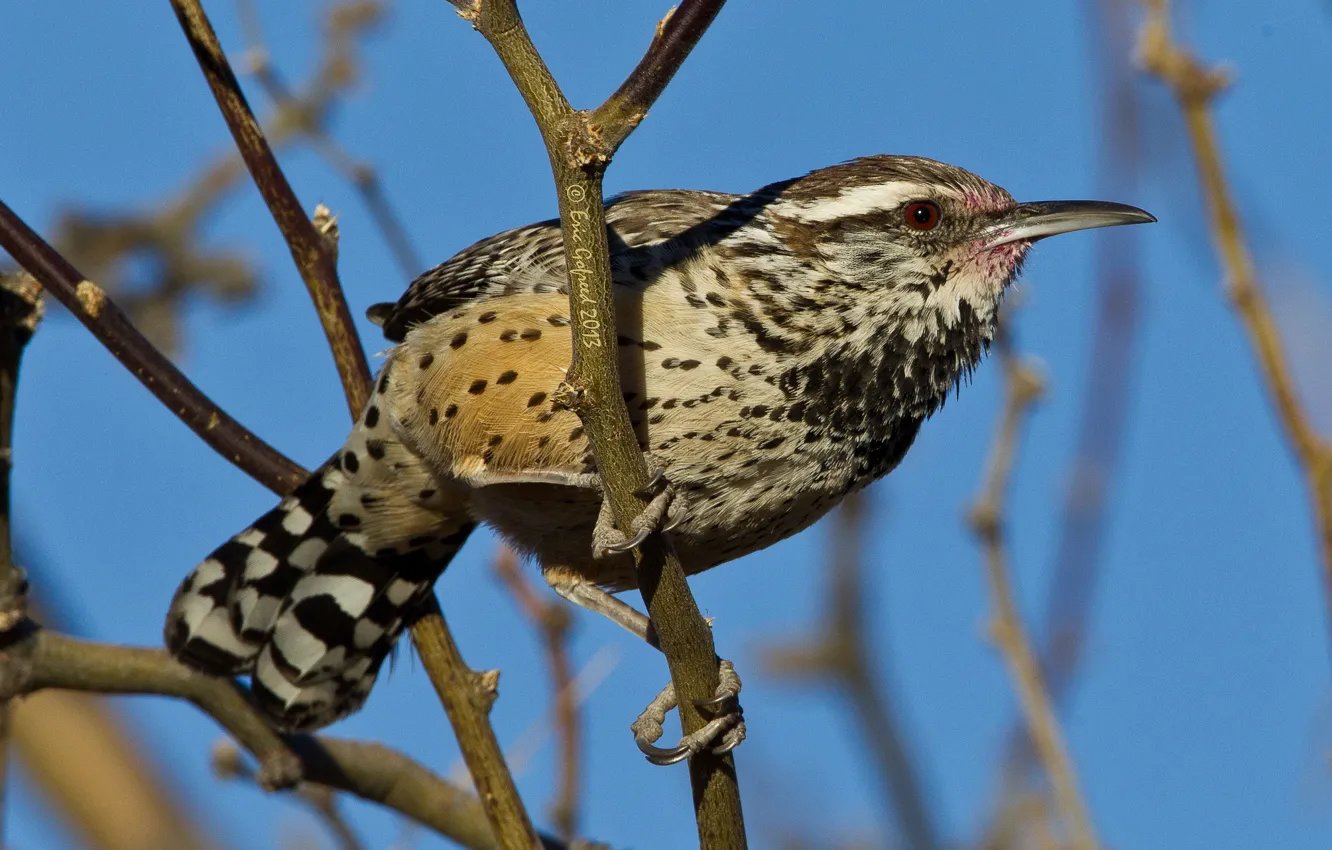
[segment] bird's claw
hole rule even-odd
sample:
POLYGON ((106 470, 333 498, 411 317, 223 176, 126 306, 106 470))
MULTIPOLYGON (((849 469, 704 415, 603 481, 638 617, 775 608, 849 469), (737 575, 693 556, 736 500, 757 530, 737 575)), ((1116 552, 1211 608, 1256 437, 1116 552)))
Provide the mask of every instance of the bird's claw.
POLYGON ((704 727, 682 738, 677 746, 672 748, 656 747, 655 743, 661 736, 666 712, 678 705, 673 685, 668 685, 648 706, 630 727, 634 734, 635 743, 651 763, 664 766, 677 763, 707 749, 716 755, 723 755, 735 749, 746 737, 746 728, 738 698, 741 682, 731 662, 722 660, 719 666, 720 681, 715 698, 694 701, 694 705, 706 714, 714 715, 704 727))
POLYGON ((658 532, 666 533, 675 529, 684 518, 672 511, 675 494, 673 487, 662 469, 657 468, 647 483, 633 493, 636 497, 650 500, 647 505, 631 524, 632 536, 627 536, 616 528, 608 501, 604 499, 594 532, 594 558, 627 553, 643 544, 651 534, 658 532))
POLYGON ((643 543, 651 533, 649 529, 643 528, 639 528, 633 538, 626 539, 622 542, 604 545, 604 551, 611 553, 618 554, 629 552, 643 543))
POLYGON ((649 500, 658 496, 670 485, 663 468, 658 467, 651 474, 648 481, 633 492, 636 497, 649 500))

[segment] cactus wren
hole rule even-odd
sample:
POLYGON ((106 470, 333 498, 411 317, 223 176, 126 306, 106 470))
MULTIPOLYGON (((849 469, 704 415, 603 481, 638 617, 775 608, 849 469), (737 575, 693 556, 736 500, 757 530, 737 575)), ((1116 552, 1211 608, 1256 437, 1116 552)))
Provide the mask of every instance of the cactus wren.
MULTIPOLYGON (((882 155, 853 160, 741 195, 673 190, 628 193, 606 204, 623 391, 641 449, 667 480, 641 528, 662 519, 688 573, 698 572, 770 545, 811 525, 846 496, 896 467, 924 421, 979 362, 992 337, 999 303, 1035 240, 1062 232, 1156 220, 1137 208, 1102 202, 1016 203, 1008 192, 960 168, 921 158, 882 155)), ((538 561, 556 590, 627 623, 637 615, 605 594, 637 586, 629 545, 609 521, 587 439, 575 415, 551 401, 572 356, 567 284, 559 221, 548 221, 486 238, 419 277, 396 304, 375 305, 368 313, 393 343, 371 398, 344 446, 282 503, 207 557, 176 591, 164 633, 171 651, 196 668, 222 675, 251 674, 257 702, 280 728, 318 728, 359 709, 405 623, 477 523, 486 522, 538 561)))

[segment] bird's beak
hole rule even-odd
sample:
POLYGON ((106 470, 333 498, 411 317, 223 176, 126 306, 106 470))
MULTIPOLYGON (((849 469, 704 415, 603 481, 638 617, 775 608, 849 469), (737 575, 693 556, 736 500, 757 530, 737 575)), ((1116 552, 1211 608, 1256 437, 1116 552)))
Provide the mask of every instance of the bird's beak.
POLYGON ((1019 204, 1010 212, 984 230, 981 237, 989 248, 1020 241, 1033 241, 1058 234, 1103 227, 1156 222, 1156 218, 1142 209, 1118 203, 1097 201, 1048 201, 1019 204))

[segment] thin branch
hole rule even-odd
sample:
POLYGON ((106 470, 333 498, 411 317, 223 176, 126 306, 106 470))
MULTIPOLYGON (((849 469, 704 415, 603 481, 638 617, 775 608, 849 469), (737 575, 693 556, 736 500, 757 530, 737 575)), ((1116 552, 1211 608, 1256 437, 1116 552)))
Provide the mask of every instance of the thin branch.
MULTIPOLYGON (((536 120, 548 153, 556 186, 563 232, 574 346, 573 359, 560 394, 563 404, 578 415, 584 427, 618 528, 625 531, 647 502, 636 494, 650 479, 645 459, 639 449, 621 393, 602 183, 603 175, 617 145, 650 107, 722 3, 717 0, 685 0, 672 16, 695 23, 672 32, 667 51, 665 35, 653 42, 660 58, 643 66, 630 90, 634 97, 631 110, 608 107, 605 121, 594 126, 587 113, 574 111, 528 36, 513 0, 479 0, 461 11, 493 46, 536 120)), ((639 587, 666 658, 679 700, 681 723, 686 735, 700 729, 707 721, 693 703, 713 697, 719 684, 717 656, 710 631, 691 594, 679 560, 661 535, 653 535, 635 553, 639 587)), ((700 843, 704 848, 745 847, 743 817, 733 756, 704 752, 689 760, 700 843)))
MULTIPOLYGON (((281 113, 305 115, 307 119, 301 129, 317 152, 357 190, 404 276, 408 279, 415 277, 423 267, 397 212, 385 195, 376 170, 370 165, 356 160, 327 130, 326 110, 306 108, 299 97, 294 96, 273 65, 263 35, 255 0, 237 0, 237 10, 246 47, 247 71, 252 74, 281 113)), ((323 62, 325 68, 341 67, 340 78, 353 75, 353 35, 374 23, 384 14, 380 3, 352 0, 330 9, 326 26, 328 44, 323 62)), ((335 76, 322 69, 317 78, 335 76)))
POLYGON ((1098 844, 1041 670, 1040 663, 1017 608, 1009 570, 1003 529, 1007 490, 1017 452, 1020 429, 1026 414, 1042 392, 1042 379, 1033 367, 1023 362, 1012 352, 1005 326, 1001 323, 996 343, 1006 382, 1006 400, 987 462, 980 492, 969 513, 969 522, 982 547, 994 606, 991 634, 1013 680, 1034 746, 1053 788, 1055 800, 1070 834, 1071 845, 1078 850, 1096 850, 1098 844))
POLYGON ((539 842, 530 821, 489 720, 489 712, 497 695, 499 670, 478 673, 470 669, 463 660, 435 598, 432 594, 423 605, 422 617, 411 627, 414 644, 449 718, 475 786, 500 844, 506 848, 532 847, 539 842))
MULTIPOLYGON (((1084 657, 1098 583, 1103 569, 1107 509, 1122 456, 1141 324, 1142 290, 1141 232, 1135 228, 1113 228, 1096 231, 1097 304, 1078 428, 1077 446, 1059 511, 1059 532, 1042 622, 1036 632, 1039 642, 1038 653, 1049 692, 1056 706, 1064 710, 1084 657)), ((1101 134, 1097 171, 1100 197, 1133 196, 1139 184, 1142 162, 1141 111, 1129 47, 1133 36, 1133 0, 1085 0, 1087 50, 1095 57, 1097 70, 1090 94, 1099 107, 1101 134)), ((1041 816, 1046 809, 1032 805, 1031 795, 1045 791, 1030 788, 1039 766, 1021 717, 1013 722, 1000 768, 1002 787, 986 840, 988 846, 1002 846, 1000 831, 1020 829, 1023 816, 1041 816)))
MULTIPOLYGON (((11 696, 51 688, 107 694, 156 694, 189 700, 211 717, 260 762, 256 781, 267 790, 289 788, 299 781, 312 782, 345 791, 398 812, 420 824, 470 848, 510 847, 495 840, 481 802, 475 796, 446 782, 404 754, 378 744, 302 735, 280 735, 269 727, 238 685, 230 680, 201 674, 172 659, 165 651, 109 645, 80 640, 33 627, 25 638, 9 647, 0 695, 11 696)), ((542 837, 543 847, 561 847, 563 843, 542 837)))
POLYGON ((25 224, 10 208, 0 201, 0 245, 50 293, 66 306, 139 381, 208 445, 261 484, 278 493, 286 493, 306 477, 306 471, 268 445, 221 410, 143 336, 101 288, 88 280, 25 224))
MULTIPOLYGON (((44 313, 41 289, 34 279, 25 274, 0 275, 0 631, 8 632, 26 617, 27 580, 22 569, 14 563, 11 532, 10 472, 12 468, 14 411, 20 363, 25 349, 44 313)), ((10 700, 0 700, 0 843, 3 843, 4 807, 13 716, 10 700)))
MULTIPOLYGON (((371 391, 369 370, 336 273, 337 232, 334 219, 321 204, 312 223, 307 220, 254 119, 199 0, 172 0, 173 7, 241 152, 300 269, 328 337, 353 419, 363 410, 371 391)), ((522 803, 488 718, 498 673, 477 674, 464 663, 433 595, 421 608, 411 628, 412 639, 424 667, 443 704, 498 840, 506 847, 535 846, 539 840, 522 803)))
POLYGON ((1222 70, 1206 67, 1171 38, 1168 0, 1141 0, 1148 15, 1139 44, 1139 60, 1145 69, 1166 84, 1175 96, 1189 133, 1210 218, 1213 240, 1228 279, 1228 295, 1249 338, 1259 371, 1282 427, 1306 479, 1313 508, 1323 563, 1324 590, 1332 629, 1332 440, 1318 433, 1299 398, 1295 380, 1285 354, 1278 326, 1258 281, 1222 161, 1211 113, 1211 100, 1228 86, 1228 77, 1222 70))
POLYGON ((589 121, 592 127, 600 129, 603 144, 612 155, 624 140, 640 123, 722 8, 725 0, 703 0, 694 3, 687 0, 673 10, 660 22, 647 52, 623 83, 592 115, 589 121))
POLYGON ((315 305, 335 359, 352 416, 360 414, 369 398, 370 372, 337 276, 335 252, 327 240, 312 224, 280 168, 244 96, 199 0, 171 0, 176 15, 241 153, 288 246, 315 305))
POLYGON ((882 677, 876 674, 871 649, 878 643, 867 627, 863 548, 867 497, 864 491, 848 497, 838 509, 829 568, 831 582, 826 613, 814 639, 804 644, 770 649, 766 654, 767 668, 781 676, 828 679, 842 689, 858 716, 868 741, 870 754, 882 777, 886 798, 885 811, 893 812, 905 846, 914 850, 934 850, 942 845, 917 769, 909 751, 890 695, 882 686, 882 677))
MULTIPOLYGON (((294 789, 295 796, 305 803, 324 824, 335 839, 339 850, 364 850, 364 845, 343 816, 332 788, 308 782, 301 782, 294 789)), ((241 780, 259 784, 259 774, 244 758, 241 750, 230 739, 224 739, 215 745, 212 755, 212 766, 215 777, 226 780, 241 780)))
POLYGON ((517 556, 509 546, 501 546, 494 560, 494 569, 528 618, 541 634, 552 682, 555 726, 558 732, 559 750, 557 793, 551 808, 552 818, 561 837, 571 842, 577 835, 581 765, 578 700, 568 646, 572 622, 568 607, 556 598, 542 600, 521 573, 517 556))

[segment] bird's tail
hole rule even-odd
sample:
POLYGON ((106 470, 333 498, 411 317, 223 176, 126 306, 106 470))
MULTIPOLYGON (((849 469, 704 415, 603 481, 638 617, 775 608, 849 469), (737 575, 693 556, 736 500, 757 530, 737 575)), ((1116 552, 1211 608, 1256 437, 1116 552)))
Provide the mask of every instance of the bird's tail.
POLYGON ((379 669, 413 611, 475 526, 460 502, 441 489, 420 462, 387 433, 371 407, 344 448, 273 509, 216 550, 187 577, 177 591, 166 620, 165 637, 169 651, 189 665, 217 675, 250 674, 258 703, 280 728, 297 731, 319 728, 357 710, 367 697, 379 669))

